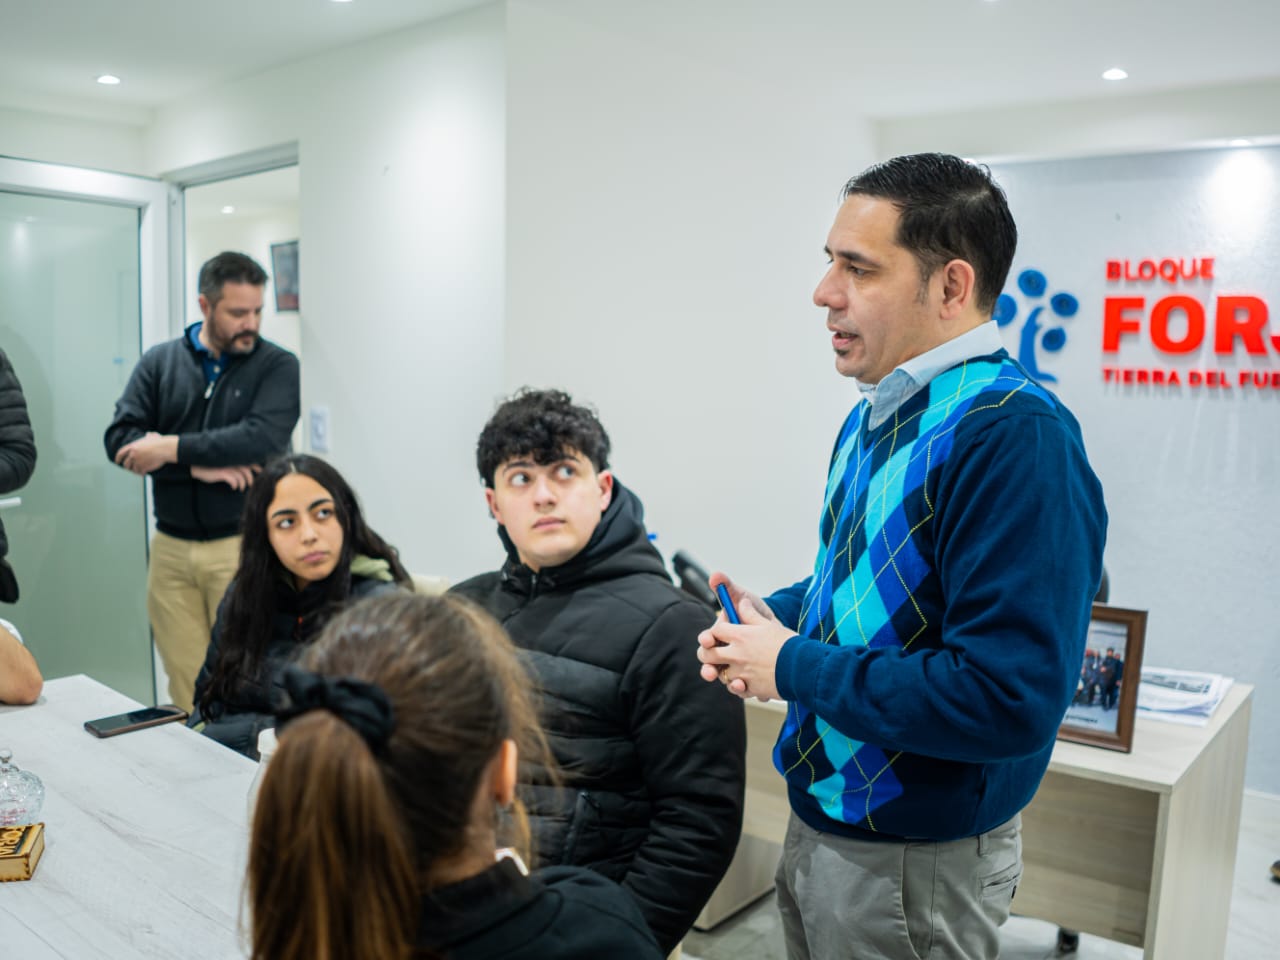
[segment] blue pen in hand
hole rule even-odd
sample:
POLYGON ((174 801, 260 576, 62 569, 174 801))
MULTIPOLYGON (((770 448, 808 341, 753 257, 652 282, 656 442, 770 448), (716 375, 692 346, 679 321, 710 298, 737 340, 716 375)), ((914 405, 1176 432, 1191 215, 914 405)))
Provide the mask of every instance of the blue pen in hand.
POLYGON ((716 593, 720 603, 727 616, 728 621, 732 624, 740 624, 740 620, 726 587, 722 582, 716 586, 716 593))

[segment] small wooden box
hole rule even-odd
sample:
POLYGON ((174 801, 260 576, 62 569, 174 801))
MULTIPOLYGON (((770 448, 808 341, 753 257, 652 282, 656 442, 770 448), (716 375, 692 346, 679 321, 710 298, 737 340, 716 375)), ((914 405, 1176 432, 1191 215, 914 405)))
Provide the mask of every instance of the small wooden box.
POLYGON ((44 850, 44 823, 0 827, 0 882, 28 880, 33 874, 44 850))

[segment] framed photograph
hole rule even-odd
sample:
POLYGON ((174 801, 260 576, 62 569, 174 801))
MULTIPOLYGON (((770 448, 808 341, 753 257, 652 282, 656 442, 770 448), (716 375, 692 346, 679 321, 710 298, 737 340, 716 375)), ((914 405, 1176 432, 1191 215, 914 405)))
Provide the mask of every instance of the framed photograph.
POLYGON ((275 288, 275 304, 277 312, 295 311, 299 310, 299 274, 298 241, 295 240, 271 245, 272 272, 275 288))
POLYGON ((1058 738, 1126 752, 1131 752, 1147 612, 1094 603, 1084 657, 1074 696, 1058 732, 1058 738))

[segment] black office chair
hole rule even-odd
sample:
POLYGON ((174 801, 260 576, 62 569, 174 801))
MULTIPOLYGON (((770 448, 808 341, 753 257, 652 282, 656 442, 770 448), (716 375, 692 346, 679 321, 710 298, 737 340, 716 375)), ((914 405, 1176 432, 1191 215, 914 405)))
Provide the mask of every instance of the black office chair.
POLYGON ((719 605, 716 596, 708 584, 709 572, 684 551, 677 551, 672 558, 672 566, 680 587, 686 592, 713 609, 718 609, 719 605))

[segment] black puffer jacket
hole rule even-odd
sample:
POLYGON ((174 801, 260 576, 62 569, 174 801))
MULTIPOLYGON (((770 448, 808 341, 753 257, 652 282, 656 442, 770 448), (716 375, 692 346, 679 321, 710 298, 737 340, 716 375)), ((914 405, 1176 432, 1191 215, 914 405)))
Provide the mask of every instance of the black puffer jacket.
MULTIPOLYGON (((196 681, 194 698, 197 706, 187 725, 196 726, 203 722, 202 732, 207 736, 253 759, 258 759, 257 738, 260 731, 274 726, 273 707, 281 696, 281 673, 315 638, 333 611, 325 609, 325 582, 313 583, 300 592, 283 579, 277 583, 275 611, 272 618, 272 636, 261 660, 252 674, 241 676, 234 685, 232 695, 212 702, 202 711, 199 706, 213 679, 221 653, 226 598, 236 586, 233 580, 220 606, 205 660, 196 681)), ((393 582, 353 575, 348 603, 398 588, 393 582)))
POLYGON ((480 603, 500 620, 520 648, 542 694, 541 715, 567 788, 554 790, 540 770, 526 775, 521 794, 530 812, 538 863, 586 865, 619 882, 635 897, 663 952, 669 952, 686 932, 715 889, 735 851, 741 827, 744 779, 745 721, 741 702, 719 686, 700 679, 695 636, 714 619, 710 610, 672 585, 659 555, 646 538, 641 501, 615 481, 613 499, 585 548, 567 564, 535 573, 521 563, 503 528, 498 528, 510 558, 501 570, 460 583, 453 591, 480 603))
POLYGON ((589 871, 571 867, 551 867, 524 877, 509 860, 504 860, 478 875, 432 892, 423 902, 419 945, 454 960, 662 960, 659 951, 633 901, 614 884, 589 871))
MULTIPOLYGON (((24 395, 15 371, 4 352, 0 349, 0 495, 15 491, 26 484, 34 472, 36 461, 36 449, 24 395)), ((8 542, 0 522, 0 600, 12 603, 18 599, 16 580, 7 564, 8 542)))

